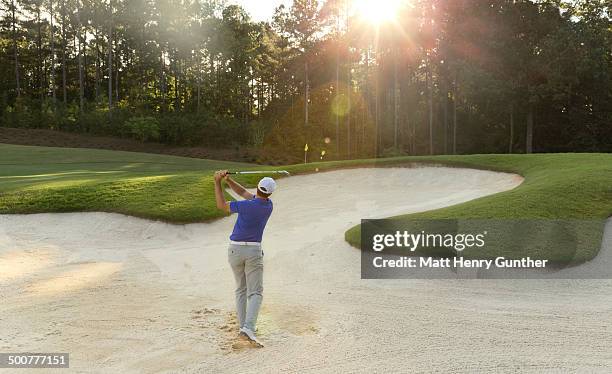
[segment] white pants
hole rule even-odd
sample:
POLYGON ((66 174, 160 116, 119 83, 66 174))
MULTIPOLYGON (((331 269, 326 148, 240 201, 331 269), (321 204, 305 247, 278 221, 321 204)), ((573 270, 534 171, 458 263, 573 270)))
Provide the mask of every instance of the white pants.
POLYGON ((262 301, 263 287, 263 252, 260 246, 247 246, 230 244, 228 251, 228 260, 231 266, 236 282, 236 288, 235 292, 237 317, 241 328, 247 328, 255 332, 255 327, 262 301))

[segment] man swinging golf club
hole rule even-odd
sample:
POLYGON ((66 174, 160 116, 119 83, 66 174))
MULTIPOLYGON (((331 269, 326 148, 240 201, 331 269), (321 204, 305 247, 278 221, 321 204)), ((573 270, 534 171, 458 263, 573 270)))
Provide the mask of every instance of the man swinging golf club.
POLYGON ((257 339, 255 334, 257 318, 262 301, 263 285, 263 252, 261 244, 264 229, 273 209, 273 205, 269 197, 276 188, 276 183, 272 178, 266 177, 259 181, 256 195, 251 194, 241 185, 229 177, 227 170, 214 172, 216 204, 219 209, 233 213, 238 213, 238 217, 230 237, 230 244, 228 250, 228 259, 235 277, 236 285, 235 295, 237 316, 240 327, 240 334, 259 346, 263 346, 257 339), (225 199, 221 185, 223 179, 234 192, 246 200, 228 202, 225 199))

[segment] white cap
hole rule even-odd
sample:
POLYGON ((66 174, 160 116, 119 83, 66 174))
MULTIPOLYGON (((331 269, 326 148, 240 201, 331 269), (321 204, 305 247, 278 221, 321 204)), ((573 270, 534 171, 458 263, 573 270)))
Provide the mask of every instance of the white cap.
POLYGON ((259 181, 258 185, 258 189, 262 192, 268 194, 270 194, 274 192, 276 188, 276 183, 273 178, 268 177, 264 177, 259 181))

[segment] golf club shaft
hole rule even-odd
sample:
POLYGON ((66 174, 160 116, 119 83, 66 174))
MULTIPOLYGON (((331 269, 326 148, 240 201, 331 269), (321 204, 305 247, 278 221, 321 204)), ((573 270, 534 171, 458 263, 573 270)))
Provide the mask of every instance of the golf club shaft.
POLYGON ((285 171, 286 170, 282 170, 280 171, 231 171, 227 173, 230 174, 282 174, 289 175, 289 172, 285 171))

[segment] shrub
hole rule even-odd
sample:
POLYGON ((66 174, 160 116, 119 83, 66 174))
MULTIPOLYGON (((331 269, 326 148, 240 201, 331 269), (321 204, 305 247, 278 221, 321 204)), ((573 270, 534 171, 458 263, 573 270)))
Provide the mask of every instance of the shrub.
POLYGON ((37 123, 37 119, 28 104, 29 104, 26 100, 22 98, 18 98, 15 102, 13 106, 6 106, 3 112, 1 121, 4 126, 8 127, 23 128, 35 128, 37 123))
POLYGON ((160 132, 160 126, 158 121, 156 118, 148 116, 140 116, 138 117, 133 117, 126 121, 124 126, 128 130, 132 137, 142 142, 149 141, 155 141, 159 140, 160 132))
POLYGON ((264 141, 268 128, 266 122, 259 120, 255 120, 257 121, 252 121, 250 126, 251 138, 250 140, 252 145, 256 147, 260 147, 263 145, 264 141))

